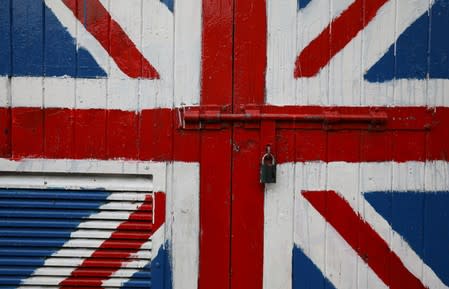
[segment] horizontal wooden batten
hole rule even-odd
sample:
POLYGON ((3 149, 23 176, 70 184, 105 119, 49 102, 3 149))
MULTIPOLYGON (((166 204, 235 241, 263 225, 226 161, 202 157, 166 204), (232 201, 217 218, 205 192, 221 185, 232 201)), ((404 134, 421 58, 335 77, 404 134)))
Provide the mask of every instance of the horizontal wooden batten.
MULTIPOLYGON (((200 158, 198 148, 191 144, 199 131, 178 129, 183 120, 178 110, 165 109, 145 110, 138 112, 115 110, 87 110, 27 108, 0 108, 0 115, 11 115, 11 123, 0 123, 5 142, 0 143, 0 158, 16 160, 27 158, 65 159, 88 159, 109 160, 120 158, 134 160, 173 161, 197 162, 200 158), (173 150, 173 138, 178 145, 183 145, 183 150, 173 150), (104 118, 96 118, 101 114, 104 118)), ((297 145, 297 150, 289 149, 278 149, 278 160, 282 162, 319 160, 326 161, 346 161, 350 162, 369 161, 449 160, 449 144, 443 140, 449 138, 449 108, 443 107, 430 108, 424 107, 387 107, 383 108, 361 107, 339 107, 331 108, 314 106, 296 107, 261 106, 256 109, 262 117, 282 116, 276 123, 278 139, 284 140, 282 145, 286 148, 293 145, 287 141, 295 137, 301 140, 297 145), (342 115, 353 117, 351 121, 343 121, 342 115), (361 153, 353 154, 355 148, 361 153), (374 116, 374 125, 369 119, 374 116), (312 115, 321 116, 315 119, 312 115)), ((205 126, 212 126, 215 130, 232 124, 219 122, 217 116, 208 115, 218 120, 211 122, 204 122, 205 126)), ((258 124, 252 128, 251 122, 244 122, 247 129, 258 128, 258 124)), ((237 116, 245 118, 245 113, 243 109, 237 116)), ((200 118, 204 108, 200 107, 200 118)), ((232 115, 224 110, 225 115, 232 115)))

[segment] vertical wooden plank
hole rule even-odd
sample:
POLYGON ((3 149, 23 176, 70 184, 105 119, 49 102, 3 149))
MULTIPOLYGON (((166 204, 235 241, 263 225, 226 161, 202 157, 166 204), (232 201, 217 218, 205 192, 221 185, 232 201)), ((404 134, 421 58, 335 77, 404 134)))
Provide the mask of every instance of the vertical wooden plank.
POLYGON ((146 160, 167 160, 172 159, 173 151, 173 115, 171 110, 167 109, 160 109, 156 110, 143 110, 140 114, 139 137, 138 141, 139 145, 139 159, 146 160))
POLYGON ((3 2, 0 8, 0 80, 0 157, 7 158, 11 156, 11 84, 9 76, 11 75, 11 54, 12 40, 11 29, 12 31, 11 21, 12 1, 3 1, 3 2))
MULTIPOLYGON (((85 49, 84 45, 93 43, 92 35, 87 32, 85 25, 82 21, 76 21, 74 31, 76 36, 77 46, 77 78, 75 81, 75 99, 74 122, 74 158, 85 158, 106 159, 106 120, 107 112, 103 108, 107 108, 107 79, 88 79, 92 74, 84 56, 80 52, 81 49, 85 49)), ((89 45, 89 52, 104 71, 107 75, 109 71, 109 58, 103 51, 100 45, 96 43, 98 45, 89 45)), ((72 17, 73 13, 78 18, 85 13, 94 13, 86 6, 82 5, 78 0, 74 11, 70 11, 61 2, 58 11, 61 13, 65 11, 67 18, 72 17)))
POLYGON ((264 256, 263 279, 263 288, 283 288, 287 289, 292 288, 292 266, 293 230, 294 215, 293 214, 295 193, 295 163, 288 163, 277 166, 277 183, 267 185, 265 192, 264 222, 265 226, 264 231, 264 256))
POLYGON ((449 160, 449 142, 445 141, 449 139, 449 131, 446 126, 449 125, 449 115, 446 108, 440 108, 435 108, 435 116, 433 117, 440 119, 440 121, 428 131, 426 133, 426 160, 449 160))
POLYGON ((44 111, 44 156, 48 158, 73 158, 73 138, 74 134, 73 123, 73 116, 74 112, 72 109, 52 108, 46 108, 44 111))
MULTIPOLYGON (((200 188, 200 226, 201 230, 200 243, 199 288, 204 289, 210 288, 225 289, 230 288, 230 262, 231 198, 229 187, 231 182, 231 132, 228 128, 218 131, 201 131, 200 148, 200 159, 201 163, 200 172, 201 183, 200 188)), ((232 65, 233 41, 232 37, 233 27, 233 0, 202 0, 202 22, 201 97, 201 105, 217 105, 230 106, 232 102, 232 65)))
POLYGON ((74 115, 74 145, 73 149, 75 158, 89 158, 106 159, 106 110, 102 109, 92 109, 96 107, 106 107, 106 101, 107 89, 106 91, 107 80, 103 79, 94 80, 88 79, 76 79, 76 99, 74 115))
MULTIPOLYGON (((383 187, 385 192, 388 193, 392 191, 392 183, 393 165, 389 162, 380 163, 372 162, 367 162, 360 164, 360 191, 363 195, 371 193, 379 193, 379 186, 383 187)), ((391 235, 392 233, 390 225, 373 208, 366 200, 364 196, 364 200, 360 202, 359 212, 362 218, 369 223, 388 245, 391 249, 391 235)), ((359 263, 357 274, 358 286, 360 288, 378 288, 385 285, 383 283, 379 278, 366 263, 359 263)), ((364 247, 374 247, 376 244, 369 244, 374 241, 359 235, 359 242, 365 242, 364 247)), ((391 205, 392 199, 390 195, 385 206, 389 209, 388 213, 391 213, 391 205)), ((391 262, 386 262, 382 265, 385 266, 385 271, 390 272, 391 262)), ((387 154, 392 151, 390 146, 390 149, 386 151, 387 154)))
MULTIPOLYGON (((362 60, 362 38, 355 35, 350 27, 355 27, 366 22, 364 13, 365 9, 365 1, 354 1, 349 8, 347 1, 335 0, 331 0, 331 15, 338 15, 338 11, 344 11, 351 8, 351 18, 347 18, 346 22, 332 22, 330 38, 336 43, 340 38, 345 39, 351 39, 349 43, 336 55, 332 59, 329 63, 329 105, 346 106, 355 106, 360 105, 361 84, 362 78, 361 66, 362 60), (338 35, 333 35, 333 30, 342 30, 342 25, 346 25, 344 31, 338 35)), ((337 51, 334 43, 330 48, 329 53, 332 55, 337 51)))
POLYGON ((267 25, 268 29, 267 40, 267 60, 266 89, 267 93, 266 97, 267 103, 276 105, 289 104, 294 104, 296 100, 295 96, 296 82, 294 78, 294 60, 296 56, 296 37, 297 33, 296 29, 297 1, 285 1, 267 0, 267 25))
MULTIPOLYGON (((73 123, 73 109, 75 106, 75 80, 72 78, 63 78, 57 77, 62 71, 72 76, 76 75, 76 67, 72 61, 76 59, 76 47, 71 45, 70 50, 59 41, 57 33, 60 29, 53 13, 49 8, 46 8, 44 15, 45 19, 44 24, 45 33, 44 34, 44 53, 45 57, 44 70, 44 74, 49 77, 44 78, 44 92, 43 97, 44 111, 44 153, 46 157, 53 158, 66 158, 73 155, 72 151, 74 134, 73 123), (55 108, 68 108, 66 109, 53 109, 55 108), (55 51, 58 52, 55 56, 55 51)), ((76 19, 67 19, 65 23, 70 23, 70 27, 76 27, 76 19)))
POLYGON ((11 115, 12 121, 11 129, 12 133, 12 158, 17 159, 28 157, 34 157, 38 158, 43 156, 43 138, 44 134, 43 121, 43 110, 39 107, 37 108, 14 108, 11 115))
POLYGON ((43 81, 43 77, 27 77, 28 75, 43 76, 43 31, 44 27, 43 22, 43 3, 40 1, 34 1, 23 0, 12 2, 12 18, 14 19, 12 27, 12 45, 14 52, 12 62, 13 70, 11 74, 24 77, 13 78, 11 82, 11 103, 13 107, 34 107, 30 108, 14 109, 12 112, 12 158, 20 158, 30 156, 40 157, 43 153, 43 81), (28 142, 31 138, 34 142, 28 142))
POLYGON ((232 67, 233 51, 232 47, 233 5, 233 1, 229 0, 220 0, 220 2, 205 0, 203 2, 202 20, 203 19, 202 25, 203 29, 202 34, 202 72, 201 81, 202 89, 201 104, 216 104, 231 103, 232 99, 232 67))
MULTIPOLYGON (((263 265, 264 195, 264 188, 259 182, 259 173, 260 159, 268 143, 262 143, 275 133, 274 131, 252 130, 236 125, 233 132, 234 148, 232 168, 232 220, 231 257, 231 288, 237 289, 244 288, 259 289, 263 287, 263 265)), ((267 33, 266 0, 250 0, 248 1, 235 1, 234 20, 234 87, 233 112, 241 112, 241 106, 248 104, 263 104, 265 97, 265 82, 267 43, 267 33)))
POLYGON ((0 79, 0 157, 7 158, 11 157, 11 82, 9 78, 5 77, 0 79))
MULTIPOLYGON (((323 29, 329 24, 332 18, 331 11, 331 0, 311 1, 306 7, 298 12, 297 23, 297 51, 298 55, 316 37, 320 34, 323 29)), ((324 68, 314 77, 304 77, 296 78, 297 82, 296 87, 296 98, 299 104, 322 105, 329 105, 329 68, 324 68)), ((320 51, 320 54, 328 55, 330 51, 320 51)))
MULTIPOLYGON (((168 6, 173 9, 170 5, 166 5, 161 1, 140 1, 141 5, 140 14, 136 18, 141 19, 140 24, 140 29, 136 28, 140 34, 135 44, 139 43, 138 47, 141 47, 142 54, 150 61, 157 70, 160 76, 158 80, 140 79, 139 104, 140 108, 169 107, 173 107, 173 93, 175 85, 174 80, 174 71, 175 67, 174 50, 175 49, 174 36, 175 32, 174 27, 174 12, 170 11, 168 6)), ((122 5, 128 5, 126 1, 123 1, 122 5)), ((198 6, 191 9, 201 9, 198 6)), ((186 32, 185 38, 191 32, 186 32)), ((200 62, 196 59, 198 66, 200 62)), ((200 19, 195 20, 200 22, 200 19)))
MULTIPOLYGON (((118 73, 113 73, 111 67, 107 84, 107 127, 106 136, 107 152, 108 158, 113 158, 118 156, 126 158, 134 159, 138 158, 138 141, 140 117, 138 110, 139 92, 139 82, 118 73), (128 112, 121 112, 124 110, 128 112)), ((105 3, 107 9, 113 17, 120 21, 120 27, 126 31, 126 36, 131 39, 136 47, 141 47, 140 37, 141 9, 141 0, 133 0, 131 1, 109 1, 105 3)), ((113 50, 121 47, 113 44, 114 41, 125 41, 125 39, 120 39, 121 36, 126 37, 112 28, 112 21, 109 25, 110 44, 111 54, 119 52, 113 50)), ((139 62, 132 65, 138 68, 139 72, 143 72, 142 57, 139 62)))
POLYGON ((138 143, 139 121, 140 114, 137 110, 138 104, 138 83, 127 79, 111 78, 108 81, 108 90, 107 97, 108 101, 107 122, 107 139, 106 141, 108 150, 107 151, 109 157, 115 157, 119 155, 126 158, 137 158, 138 154, 138 143), (123 112, 122 110, 127 110, 127 112, 123 112), (128 96, 126 98, 122 96, 128 96))
MULTIPOLYGON (((394 75, 395 79, 400 79, 410 75, 409 78, 426 80, 428 73, 428 54, 429 32, 429 17, 424 18, 424 25, 420 26, 419 32, 413 33, 403 33, 405 29, 404 24, 408 21, 414 23, 408 19, 413 19, 413 15, 417 19, 423 13, 428 13, 429 3, 428 1, 411 0, 413 1, 398 1, 397 7, 396 34, 396 39, 401 38, 401 43, 402 47, 396 42, 395 47, 395 71, 394 75), (397 50, 402 49, 411 49, 414 53, 409 53, 397 50), (406 65, 413 62, 412 66, 406 65)), ((394 100, 394 104, 399 105, 427 105, 427 81, 397 81, 395 85, 394 100)))
MULTIPOLYGON (((393 163, 392 180, 392 185, 397 193, 406 192, 423 192, 425 185, 425 163, 421 162, 408 162, 404 163, 393 163)), ((403 263, 408 265, 407 269, 420 280, 422 280, 423 272, 423 263, 419 262, 416 262, 407 255, 407 246, 404 245, 402 236, 396 234, 392 234, 391 245, 391 249, 401 258, 403 263)), ((392 228, 394 228, 401 225, 402 220, 407 217, 399 210, 394 209, 404 205, 397 202, 400 202, 400 198, 396 199, 393 195, 391 205, 391 212, 392 228)), ((413 225, 417 230, 418 238, 422 239, 423 229, 422 219, 420 221, 413 225)), ((412 215, 418 210, 422 215, 423 211, 423 202, 419 205, 415 205, 407 211, 412 215)))
POLYGON ((430 20, 429 35, 430 39, 429 44, 429 76, 432 77, 428 82, 428 99, 427 106, 431 107, 442 106, 449 106, 449 98, 447 92, 449 88, 447 79, 443 77, 449 75, 449 68, 447 64, 449 51, 449 40, 445 37, 441 37, 442 33, 442 27, 449 27, 449 8, 443 0, 442 2, 438 2, 431 7, 430 12, 430 20), (436 69, 432 69, 432 67, 436 67, 436 69), (442 80, 438 78, 442 76, 442 80))
POLYGON ((0 8, 0 69, 0 76, 11 76, 11 60, 12 37, 11 32, 12 28, 11 23, 11 17, 12 1, 10 0, 8 1, 3 1, 3 2, 0 8))
MULTIPOLYGON (((390 0, 385 4, 384 8, 369 25, 370 26, 362 31, 362 64, 361 72, 363 73, 362 78, 361 104, 365 106, 378 106, 391 105, 394 101, 394 83, 385 81, 385 75, 394 75, 395 66, 393 61, 385 64, 382 71, 376 75, 371 75, 375 82, 371 79, 365 81, 365 77, 370 68, 378 62, 380 56, 385 54, 396 38, 396 33, 395 29, 385 29, 385 27, 396 27, 396 22, 397 0, 390 0)), ((364 4, 366 5, 366 0, 364 4)))
MULTIPOLYGON (((333 228, 328 225, 326 228, 326 234, 325 247, 326 257, 325 271, 331 276, 339 276, 337 288, 357 288, 357 268, 359 260, 357 256, 352 249, 333 228), (339 251, 334 249, 339 247, 339 251)), ((357 211, 358 209, 360 195, 359 190, 359 164, 350 164, 343 162, 333 162, 328 164, 327 171, 327 190, 333 190, 337 192, 349 203, 353 210, 357 211)), ((359 149, 356 149, 353 154, 358 155, 359 149)), ((334 143, 328 142, 329 149, 334 143)), ((361 148, 358 144, 356 148, 361 148)))
POLYGON ((295 258, 296 254, 305 254, 317 268, 321 269, 324 276, 328 277, 325 264, 326 264, 326 222, 307 200, 303 197, 302 192, 307 191, 321 190, 326 187, 327 175, 327 163, 323 162, 305 162, 303 163, 296 163, 295 168, 295 181, 294 220, 293 236, 294 240, 293 279, 293 288, 310 288, 323 289, 327 287, 324 281, 311 278, 310 274, 306 271, 303 259, 295 258))
POLYGON ((44 125, 44 112, 42 108, 43 104, 43 78, 35 78, 22 77, 11 79, 11 103, 13 108, 11 113, 12 123, 11 128, 12 158, 32 157, 42 157, 43 153, 44 125), (28 141, 32 139, 32 143, 28 141))
POLYGON ((12 74, 18 76, 42 76, 44 69, 43 65, 44 59, 44 7, 43 1, 23 0, 16 1, 12 1, 12 19, 15 19, 12 23, 12 46, 13 52, 12 67, 13 69, 12 74))
MULTIPOLYGON (((207 32, 209 28, 202 26, 202 0, 185 0, 183 1, 174 1, 174 34, 174 75, 175 79, 174 84, 174 106, 191 105, 197 105, 200 101, 200 82, 203 75, 208 75, 201 73, 202 45, 202 28, 206 29, 203 33, 207 32)), ((225 38, 229 39, 229 31, 226 30, 225 38)), ((226 54, 230 53, 228 45, 226 45, 226 54)), ((226 84, 229 84, 229 79, 226 79, 226 84)), ((227 59, 226 66, 230 64, 227 59)))
POLYGON ((139 114, 133 111, 125 112, 118 110, 108 110, 107 115, 107 141, 106 139, 107 147, 107 158, 111 159, 115 158, 138 159, 138 148, 139 114))
POLYGON ((173 185, 172 220, 171 230, 172 234, 172 254, 174 261, 172 265, 173 271, 173 287, 165 287, 168 288, 198 288, 198 279, 192 276, 198 276, 198 262, 200 253, 198 243, 198 237, 200 234, 200 221, 197 212, 199 211, 200 199, 199 193, 200 187, 199 181, 200 177, 199 164, 176 162, 169 166, 173 166, 173 175, 169 182, 173 185))

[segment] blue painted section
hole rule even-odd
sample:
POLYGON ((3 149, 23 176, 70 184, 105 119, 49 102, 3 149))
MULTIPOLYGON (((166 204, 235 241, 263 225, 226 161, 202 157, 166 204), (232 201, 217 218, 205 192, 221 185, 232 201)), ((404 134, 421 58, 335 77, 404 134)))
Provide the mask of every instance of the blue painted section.
POLYGON ((13 50, 12 69, 12 75, 17 76, 42 76, 43 74, 44 46, 43 11, 43 4, 41 0, 14 0, 12 3, 12 46, 13 50))
POLYGON ((375 209, 380 214, 390 223, 393 229, 401 235, 426 264, 432 268, 432 269, 445 284, 449 287, 449 192, 445 191, 443 192, 428 193, 420 192, 371 192, 365 194, 365 198, 375 209))
POLYGON ((395 79, 426 79, 427 75, 431 78, 449 79, 449 39, 448 35, 449 23, 449 0, 436 0, 430 11, 430 15, 426 12, 400 35, 396 43, 396 55, 394 45, 392 45, 384 56, 373 66, 368 71, 365 75, 365 79, 371 82, 383 82, 395 79))
POLYGON ((42 199, 73 200, 91 200, 104 201, 109 195, 109 193, 102 191, 75 191, 53 190, 49 190, 45 191, 41 190, 0 190, 0 200, 9 199, 11 200, 14 199, 17 201, 20 199, 27 199, 38 200, 42 199))
POLYGON ((66 220, 68 219, 60 220, 44 220, 46 219, 38 220, 25 220, 3 219, 0 223, 0 227, 8 227, 39 228, 43 227, 50 228, 71 228, 75 226, 75 227, 80 223, 76 220, 66 220))
POLYGON ((2 35, 2 40, 0 56, 0 63, 8 62, 12 54, 12 68, 4 69, 0 67, 0 75, 19 76, 64 76, 88 78, 104 77, 107 76, 105 72, 96 62, 89 52, 83 48, 77 49, 76 42, 50 9, 46 6, 42 0, 13 0, 11 9, 0 11, 0 22, 12 12, 12 40, 9 34, 2 35), (3 52, 3 48, 10 45, 11 40, 13 51, 3 52))
POLYGON ((0 199, 0 208, 6 208, 10 207, 19 208, 32 208, 39 209, 43 208, 60 209, 97 209, 96 204, 90 201, 86 201, 74 200, 75 201, 66 200, 56 201, 51 204, 44 200, 31 200, 27 199, 23 200, 8 200, 0 199))
POLYGON ((142 270, 136 273, 131 277, 129 281, 124 284, 121 288, 122 289, 140 288, 143 289, 172 289, 172 274, 170 265, 168 247, 168 243, 167 243, 159 249, 157 255, 150 264, 146 265, 142 270))
POLYGON ((43 265, 47 257, 51 255, 70 239, 70 234, 76 229, 80 222, 91 214, 98 212, 98 208, 107 200, 108 193, 101 191, 76 192, 56 190, 14 190, 0 189, 0 285, 10 286, 1 288, 12 288, 31 275, 35 270, 43 265), (68 205, 71 195, 75 208, 60 209, 61 204, 68 205))
MULTIPOLYGON (((31 229, 33 228, 0 228, 0 238, 4 237, 8 237, 39 238, 39 237, 46 238, 63 238, 72 232, 71 230, 65 229, 63 230, 59 229, 37 228, 31 229)), ((0 251, 1 253, 1 248, 0 251)))
POLYGON ((293 265, 292 288, 295 289, 336 289, 333 285, 322 273, 316 266, 304 253, 299 247, 295 246, 293 249, 293 265))
POLYGON ((312 0, 297 0, 297 4, 298 10, 305 8, 311 1, 312 0))
POLYGON ((0 211, 0 218, 30 218, 34 219, 39 218, 62 219, 78 219, 83 218, 87 215, 94 214, 97 210, 75 210, 71 211, 67 210, 46 210, 30 209, 16 208, 18 209, 10 208, 2 208, 0 211))
POLYGON ((11 72, 11 13, 10 15, 11 9, 11 0, 2 0, 0 6, 0 75, 9 75, 11 72))
POLYGON ((174 0, 160 0, 161 2, 165 4, 172 13, 174 12, 174 0))

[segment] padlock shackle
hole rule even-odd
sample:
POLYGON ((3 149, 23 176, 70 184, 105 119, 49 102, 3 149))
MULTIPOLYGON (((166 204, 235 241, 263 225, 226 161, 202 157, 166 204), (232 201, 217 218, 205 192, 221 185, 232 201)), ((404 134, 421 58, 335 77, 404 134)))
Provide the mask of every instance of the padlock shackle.
POLYGON ((268 152, 266 153, 262 156, 261 163, 262 166, 264 164, 264 160, 268 157, 271 157, 272 161, 272 165, 275 165, 276 163, 276 161, 274 155, 271 154, 271 152, 268 152))

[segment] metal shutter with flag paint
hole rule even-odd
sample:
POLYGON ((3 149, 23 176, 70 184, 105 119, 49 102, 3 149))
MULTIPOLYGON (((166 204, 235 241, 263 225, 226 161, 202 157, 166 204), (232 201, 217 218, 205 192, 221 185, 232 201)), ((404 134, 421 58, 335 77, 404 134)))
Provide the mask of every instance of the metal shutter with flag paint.
MULTIPOLYGON (((152 193, 151 180, 146 180, 143 186, 134 190, 123 190, 127 183, 132 183, 132 178, 120 183, 121 190, 109 190, 104 182, 107 179, 87 181, 86 188, 82 188, 82 178, 78 177, 79 189, 70 182, 70 177, 66 177, 68 189, 56 189, 49 186, 48 178, 40 178, 39 182, 43 182, 40 188, 35 181, 26 188, 18 182, 16 187, 0 188, 0 288, 152 288, 152 259, 155 251, 152 243, 153 235, 163 223, 165 218, 165 195, 161 193, 152 193), (155 215, 155 208, 159 205, 162 209, 155 215)), ((161 269, 163 260, 158 260, 156 268, 161 269)), ((20 177, 25 183, 27 177, 20 177)), ((60 176, 59 182, 65 179, 60 176)))

